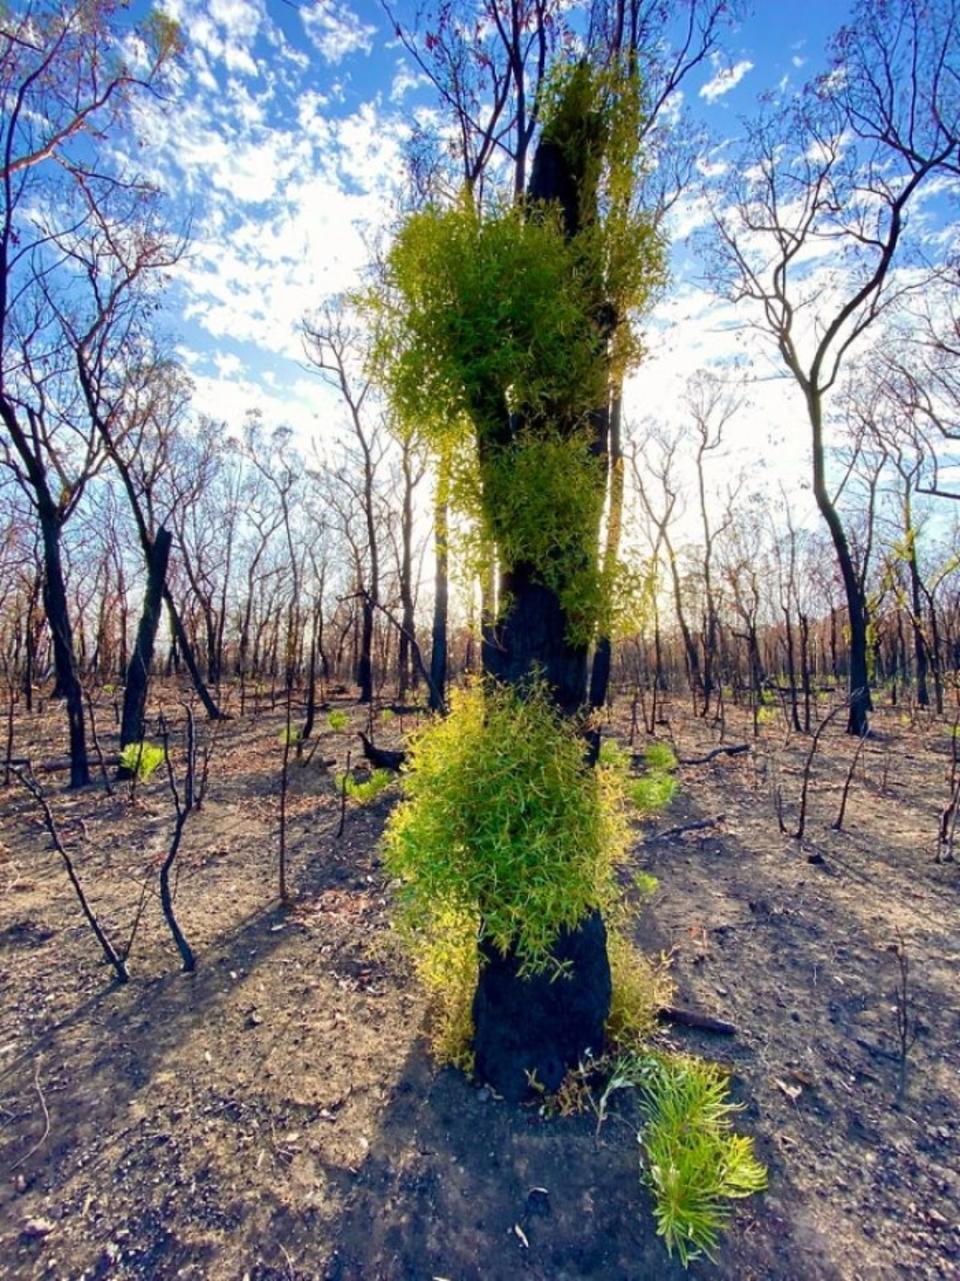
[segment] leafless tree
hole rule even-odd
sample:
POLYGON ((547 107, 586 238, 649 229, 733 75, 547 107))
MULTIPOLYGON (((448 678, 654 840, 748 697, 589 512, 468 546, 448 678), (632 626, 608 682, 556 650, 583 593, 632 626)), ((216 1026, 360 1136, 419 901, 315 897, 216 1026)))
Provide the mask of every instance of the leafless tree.
POLYGON ((829 530, 843 580, 849 617, 851 658, 849 733, 862 735, 870 706, 867 648, 868 605, 856 573, 847 530, 831 496, 826 465, 827 403, 847 356, 884 314, 942 270, 941 263, 929 269, 908 229, 907 214, 919 195, 940 178, 960 175, 960 103, 957 96, 958 14, 954 0, 894 0, 881 6, 863 0, 831 44, 835 67, 793 100, 775 104, 747 130, 744 148, 714 209, 718 248, 714 277, 735 301, 755 304, 759 327, 772 337, 783 364, 803 394, 812 440, 813 487, 818 507, 829 530))

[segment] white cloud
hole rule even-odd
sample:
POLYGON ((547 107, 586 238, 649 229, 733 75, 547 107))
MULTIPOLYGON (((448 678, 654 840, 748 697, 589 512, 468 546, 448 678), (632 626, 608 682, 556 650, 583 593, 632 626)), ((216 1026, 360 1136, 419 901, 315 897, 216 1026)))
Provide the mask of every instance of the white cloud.
POLYGON ((793 55, 791 59, 793 67, 799 69, 806 63, 807 59, 798 55, 793 55))
POLYGON ((705 98, 708 102, 712 102, 735 88, 746 75, 754 67, 754 63, 748 59, 744 59, 729 67, 721 65, 718 58, 714 57, 713 62, 715 69, 715 73, 712 79, 700 88, 699 96, 705 98))
POLYGON ((357 51, 369 53, 376 28, 361 22, 357 15, 346 3, 333 2, 302 9, 301 14, 306 33, 325 61, 332 64, 338 63, 346 56, 357 51))
POLYGON ((429 83, 426 77, 419 73, 414 73, 404 59, 398 59, 396 72, 393 79, 390 92, 390 102, 401 102, 407 93, 422 85, 429 83))

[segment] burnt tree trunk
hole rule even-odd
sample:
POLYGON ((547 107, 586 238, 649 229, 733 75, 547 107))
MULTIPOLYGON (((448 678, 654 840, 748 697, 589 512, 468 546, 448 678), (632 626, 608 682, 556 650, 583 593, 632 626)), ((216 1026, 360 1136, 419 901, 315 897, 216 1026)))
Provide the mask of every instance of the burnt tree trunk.
MULTIPOLYGON (((157 531, 148 558, 148 581, 136 641, 127 672, 120 732, 120 748, 142 740, 145 711, 156 637, 162 609, 163 597, 172 539, 171 532, 161 526, 157 531)), ((119 776, 126 777, 130 773, 120 766, 119 776)))
POLYGON ((56 694, 64 697, 67 709, 71 763, 70 774, 70 788, 78 788, 91 783, 86 743, 82 688, 78 673, 60 551, 60 524, 54 507, 41 494, 38 510, 43 542, 44 566, 43 602, 52 639, 56 674, 56 694))
POLYGON ((448 575, 448 489, 445 464, 441 464, 441 472, 438 479, 434 513, 435 564, 435 581, 429 687, 429 706, 432 711, 439 712, 444 709, 446 693, 447 663, 448 575))
MULTIPOLYGON (((554 960, 571 962, 569 973, 550 982, 549 974, 521 979, 518 959, 512 948, 503 956, 487 943, 481 949, 482 964, 473 1006, 477 1073, 508 1099, 516 1102, 530 1095, 536 1084, 556 1090, 566 1072, 590 1051, 600 1052, 612 991, 605 929, 598 910, 587 915, 574 930, 561 932, 552 948, 554 960)), ((572 717, 584 708, 588 695, 588 646, 570 641, 570 622, 556 592, 538 581, 532 565, 517 562, 503 573, 499 600, 509 602, 498 623, 494 643, 483 645, 484 674, 520 689, 535 673, 544 681, 561 712, 572 717)), ((561 206, 567 236, 575 235, 579 224, 579 191, 561 147, 541 139, 534 161, 529 192, 531 203, 555 201, 561 206)), ((609 416, 606 406, 593 415, 592 453, 605 462, 609 444, 609 416)), ((521 426, 503 407, 498 439, 481 443, 480 462, 483 471, 485 445, 508 445, 521 426)))

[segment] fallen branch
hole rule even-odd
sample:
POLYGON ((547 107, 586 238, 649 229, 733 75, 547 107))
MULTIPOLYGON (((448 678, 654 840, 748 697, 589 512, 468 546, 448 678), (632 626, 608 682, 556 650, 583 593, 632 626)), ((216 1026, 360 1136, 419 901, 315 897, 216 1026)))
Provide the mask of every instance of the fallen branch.
POLYGON ((658 840, 666 838, 672 838, 690 832, 704 830, 717 826, 726 818, 725 814, 719 814, 713 817, 674 827, 665 830, 647 839, 644 843, 647 844, 654 840, 658 840))
MULTIPOLYGON (((34 774, 39 773, 56 772, 66 770, 71 767, 71 761, 69 757, 55 758, 33 763, 29 757, 13 756, 8 763, 12 769, 29 769, 34 774)), ((107 767, 119 766, 120 762, 120 755, 113 754, 103 756, 103 765, 107 767)))
POLYGON ((44 1130, 38 1141, 21 1157, 8 1168, 11 1172, 28 1161, 44 1144, 50 1132, 51 1124, 49 1112, 39 1078, 40 1060, 38 1056, 35 1067, 33 1084, 39 1099, 44 1118, 44 1130))
POLYGON ((722 745, 715 748, 700 757, 690 758, 681 758, 677 761, 680 766, 696 766, 708 763, 722 755, 735 756, 749 752, 749 744, 743 743, 732 745, 722 745))
POLYGON ((662 1007, 657 1014, 658 1020, 720 1035, 737 1035, 737 1029, 735 1025, 694 1011, 671 1007, 662 1007))
POLYGON ((372 763, 375 767, 384 768, 395 772, 400 770, 406 758, 406 752, 402 750, 395 750, 378 748, 370 741, 364 733, 360 731, 360 736, 363 748, 364 757, 372 763))

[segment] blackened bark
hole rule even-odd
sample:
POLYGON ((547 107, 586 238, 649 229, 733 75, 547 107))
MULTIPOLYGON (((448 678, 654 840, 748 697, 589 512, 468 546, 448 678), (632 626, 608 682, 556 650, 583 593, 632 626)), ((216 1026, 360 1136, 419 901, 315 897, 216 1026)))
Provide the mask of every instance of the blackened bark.
POLYGON ((401 623, 398 646, 398 701, 404 702, 413 679, 413 670, 411 642, 415 635, 416 622, 414 613, 413 580, 413 498, 414 481, 408 446, 404 453, 403 464, 404 484, 401 529, 401 558, 400 573, 401 623))
POLYGON ((214 720, 220 719, 224 716, 211 697, 200 673, 190 641, 168 587, 164 585, 163 598, 167 605, 173 636, 171 651, 175 666, 179 669, 179 657, 182 657, 186 664, 197 695, 203 705, 209 719, 214 720))
MULTIPOLYGON (((120 750, 129 744, 142 741, 145 711, 156 637, 160 618, 172 537, 170 530, 160 527, 155 536, 148 559, 148 582, 135 647, 127 670, 120 734, 120 750)), ((128 776, 121 765, 120 776, 128 776)))
POLYGON ((516 686, 526 682, 536 673, 542 676, 557 704, 566 715, 574 715, 583 707, 587 696, 587 649, 585 645, 572 646, 567 639, 569 622, 555 592, 537 581, 530 567, 520 564, 504 574, 502 582, 510 604, 497 632, 497 643, 485 648, 483 669, 497 680, 516 686))
MULTIPOLYGON (((520 978, 520 960, 512 949, 502 956, 487 941, 481 945, 481 969, 473 1006, 477 1070, 496 1090, 511 1100, 519 1100, 540 1088, 557 1089, 566 1071, 591 1052, 600 1053, 612 988, 604 925, 598 910, 587 915, 573 931, 562 930, 551 949, 554 961, 571 964, 569 975, 557 979, 551 972, 532 978, 520 978)), ((531 565, 519 563, 507 568, 502 577, 500 599, 506 605, 494 634, 482 649, 485 674, 511 686, 521 687, 535 674, 544 680, 559 709, 568 717, 581 713, 587 701, 588 647, 571 641, 570 621, 556 592, 539 581, 531 565)), ((579 176, 569 170, 565 152, 552 142, 541 140, 534 160, 529 194, 533 210, 543 201, 559 202, 568 237, 576 233, 581 217, 579 176)), ((593 455, 606 461, 609 444, 609 414, 606 406, 593 414, 593 455)), ((516 428, 505 408, 499 416, 481 415, 479 421, 497 422, 508 440, 516 428)), ((485 442, 481 440, 480 460, 483 471, 485 442)), ((505 442, 495 438, 485 443, 496 445, 505 442)))
POLYGON ((556 977, 551 970, 533 978, 519 979, 516 955, 501 956, 489 942, 483 941, 481 979, 473 1002, 476 1071, 511 1102, 519 1102, 540 1088, 557 1091, 567 1071, 585 1058, 588 1050, 601 1053, 612 992, 611 978, 606 952, 606 931, 599 911, 592 912, 573 930, 562 930, 551 951, 555 960, 570 966, 570 977, 556 977))
POLYGON ((62 692, 67 708, 71 764, 70 773, 70 788, 76 788, 89 785, 90 777, 86 743, 82 689, 78 674, 60 551, 60 524, 55 509, 41 497, 38 506, 44 553, 44 575, 43 594, 44 606, 52 638, 58 689, 62 692))
POLYGON ((373 701, 373 677, 372 648, 374 624, 374 604, 369 595, 365 595, 362 607, 362 622, 360 648, 356 669, 356 679, 360 692, 359 701, 364 705, 373 701))
POLYGON ((813 430, 813 484, 816 501, 830 533, 841 574, 847 602, 850 630, 849 661, 849 710, 847 733, 862 738, 868 731, 871 705, 868 659, 868 613, 865 593, 855 570, 848 540, 838 513, 827 489, 824 460, 821 398, 811 385, 807 387, 808 412, 813 430))

